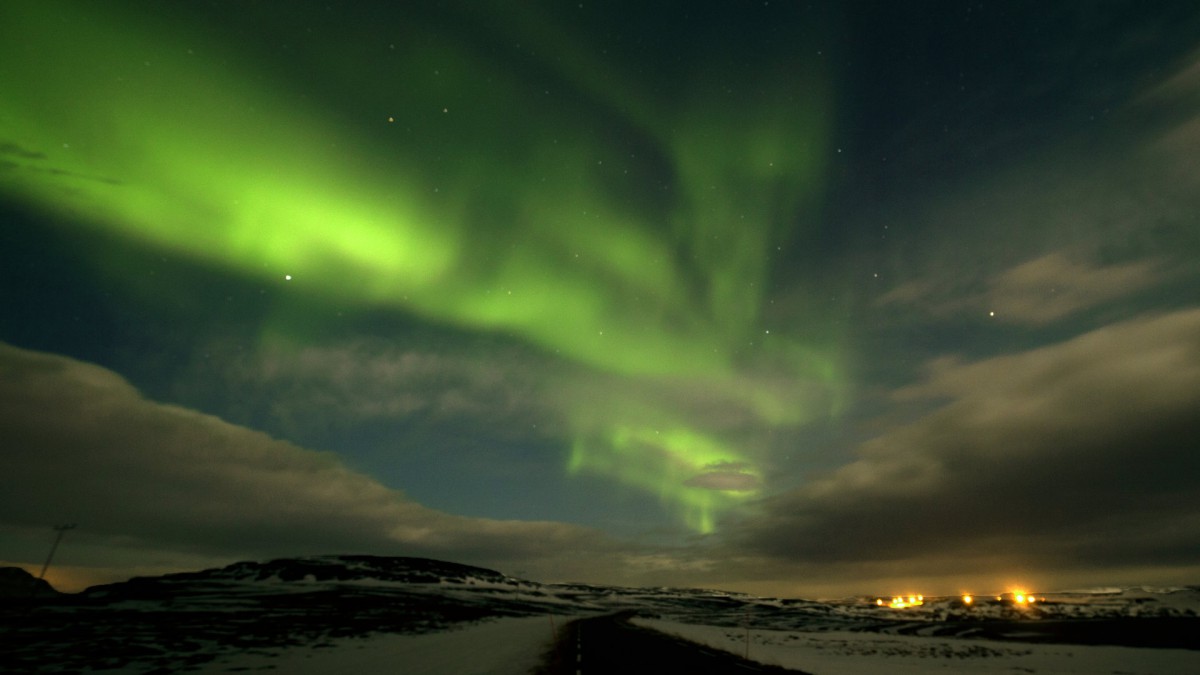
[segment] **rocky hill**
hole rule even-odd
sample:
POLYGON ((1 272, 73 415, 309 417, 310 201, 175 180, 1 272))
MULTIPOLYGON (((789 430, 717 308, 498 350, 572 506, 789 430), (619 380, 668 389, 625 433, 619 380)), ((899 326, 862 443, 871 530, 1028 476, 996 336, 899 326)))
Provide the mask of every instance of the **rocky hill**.
POLYGON ((520 582, 495 571, 456 563, 421 558, 362 555, 329 555, 279 559, 264 562, 242 561, 220 568, 150 577, 136 577, 128 581, 89 588, 82 594, 90 599, 135 598, 157 598, 210 592, 218 588, 241 587, 247 590, 264 590, 274 584, 337 584, 385 585, 390 584, 441 584, 518 586, 520 582))

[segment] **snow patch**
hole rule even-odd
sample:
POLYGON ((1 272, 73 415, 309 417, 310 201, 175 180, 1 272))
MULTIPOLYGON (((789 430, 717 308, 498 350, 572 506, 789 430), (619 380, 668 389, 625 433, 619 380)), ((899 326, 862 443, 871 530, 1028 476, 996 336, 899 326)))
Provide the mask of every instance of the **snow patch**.
POLYGON ((256 654, 241 654, 223 657, 192 672, 205 674, 254 671, 268 667, 275 672, 299 675, 341 673, 356 675, 365 673, 402 672, 408 675, 526 675, 541 663, 542 656, 550 648, 553 638, 552 625, 547 617, 503 619, 447 631, 422 635, 377 635, 367 638, 350 638, 334 640, 321 647, 289 648, 274 655, 256 654))
MULTIPOLYGON (((1200 672, 1200 652, 1180 649, 1159 649, 1105 646, 1015 644, 984 640, 946 639, 912 635, 873 634, 847 631, 804 632, 749 630, 749 658, 757 662, 828 675, 915 675, 933 672, 980 674, 1026 672, 1041 675, 1092 675, 1096 673, 1121 673, 1125 675, 1193 675, 1200 672)), ((633 619, 636 624, 739 655, 746 654, 747 633, 744 629, 690 624, 659 620, 633 619)))

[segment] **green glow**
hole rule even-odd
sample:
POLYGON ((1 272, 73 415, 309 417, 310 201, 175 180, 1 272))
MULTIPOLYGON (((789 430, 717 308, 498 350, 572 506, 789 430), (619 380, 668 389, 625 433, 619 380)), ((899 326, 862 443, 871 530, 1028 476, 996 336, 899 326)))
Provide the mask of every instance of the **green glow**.
MULTIPOLYGON (((208 61, 99 23, 94 17, 63 23, 57 32, 26 24, 46 17, 6 17, 6 27, 61 40, 5 40, 4 77, 24 95, 5 97, 0 135, 45 156, 4 174, 4 188, 55 209, 76 213, 134 239, 188 253, 274 280, 319 270, 322 293, 396 293, 447 274, 455 247, 455 230, 430 222, 402 180, 387 190, 362 167, 353 166, 317 139, 336 139, 327 127, 303 116, 283 96, 272 97, 204 66, 208 61), (213 91, 196 91, 195 82, 218 82, 213 91)), ((54 14, 49 2, 16 9, 54 14)))
POLYGON ((748 461, 712 438, 686 428, 665 429, 618 427, 611 430, 609 437, 592 441, 578 438, 573 446, 568 467, 571 472, 593 472, 615 477, 622 482, 658 495, 662 501, 678 510, 688 525, 701 533, 711 533, 715 527, 715 516, 719 511, 742 501, 752 494, 752 490, 725 490, 688 486, 688 481, 722 466, 738 467, 736 472, 755 479, 762 478, 758 472, 747 467, 748 461))
POLYGON ((728 110, 697 107, 672 138, 682 183, 688 198, 672 223, 693 256, 706 271, 708 304, 721 325, 734 328, 735 332, 757 321, 774 244, 785 240, 787 229, 819 187, 825 149, 822 134, 813 131, 823 127, 820 105, 825 95, 814 85, 804 94, 811 103, 804 105, 764 105, 760 108, 728 110), (777 117, 787 111, 788 119, 777 117))
MULTIPOLYGON (((781 337, 763 340, 759 322, 773 254, 803 219, 821 187, 828 98, 821 75, 785 64, 748 89, 769 94, 712 104, 715 73, 697 80, 692 101, 657 100, 554 29, 525 14, 512 25, 563 59, 549 64, 627 130, 670 176, 641 175, 628 149, 604 135, 581 132, 582 107, 535 98, 541 88, 451 35, 427 42, 408 41, 386 63, 352 63, 354 70, 377 65, 379 77, 368 77, 355 124, 296 81, 245 64, 254 61, 208 35, 87 4, 50 1, 6 4, 0 12, 0 141, 21 150, 0 156, 0 192, 145 245, 169 250, 304 294, 400 310, 447 325, 505 333, 601 372, 628 376, 641 383, 671 379, 722 392, 732 406, 750 409, 764 425, 794 425, 830 411, 827 403, 797 399, 788 387, 763 386, 739 371, 747 361, 773 364, 773 376, 834 386, 844 379, 836 350, 781 337), (673 183, 669 198, 656 197, 652 179, 673 183)), ((712 466, 733 465, 759 479, 755 458, 728 447, 717 432, 667 409, 665 430, 604 403, 612 413, 579 428, 570 455, 570 470, 596 472, 659 495, 699 531, 712 531, 715 515, 754 493, 685 486, 712 466)))

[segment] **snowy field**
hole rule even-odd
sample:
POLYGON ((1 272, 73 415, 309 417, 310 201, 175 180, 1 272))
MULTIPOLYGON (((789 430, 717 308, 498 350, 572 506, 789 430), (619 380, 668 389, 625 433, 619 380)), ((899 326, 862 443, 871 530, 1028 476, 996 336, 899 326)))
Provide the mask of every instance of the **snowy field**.
POLYGON ((582 584, 543 584, 507 577, 494 571, 427 559, 362 556, 322 556, 235 564, 224 568, 147 578, 91 588, 81 594, 34 597, 29 572, 12 573, 7 603, 0 601, 0 672, 111 673, 235 672, 469 675, 528 673, 537 668, 566 623, 573 618, 619 613, 637 615, 636 624, 740 655, 748 650, 751 659, 819 675, 898 673, 995 673, 1161 675, 1200 673, 1200 586, 1102 588, 1033 595, 1014 591, 991 596, 880 598, 871 596, 822 601, 762 598, 713 590, 611 587, 582 584))
POLYGON ((206 674, 238 672, 274 672, 298 675, 365 675, 369 673, 402 672, 408 675, 526 675, 537 667, 553 640, 552 626, 548 617, 496 620, 443 632, 421 635, 378 635, 365 638, 342 638, 323 648, 295 647, 273 654, 242 654, 223 657, 191 672, 206 674))
MULTIPOLYGON (((1040 675, 1194 675, 1200 672, 1200 652, 1195 650, 1048 644, 1027 644, 995 641, 863 633, 846 631, 808 632, 750 630, 749 635, 749 656, 753 661, 808 671, 816 675, 896 675, 934 673, 1028 673, 1040 675)), ((746 652, 746 631, 732 628, 688 624, 660 620, 634 619, 635 624, 740 655, 746 652)))
MULTIPOLYGON (((751 630, 749 655, 753 661, 807 671, 816 675, 915 675, 927 673, 1073 675, 1194 675, 1200 672, 1200 651, 1104 646, 1023 644, 1019 643, 841 631, 811 632, 751 630)), ((526 675, 537 667, 564 620, 561 616, 552 627, 548 616, 496 620, 443 632, 421 635, 377 635, 365 638, 345 638, 317 647, 294 647, 271 653, 250 653, 224 656, 190 672, 198 673, 273 672, 306 675, 331 674, 361 675, 380 672, 403 672, 407 675, 526 675)), ((746 652, 746 632, 738 629, 635 618, 635 624, 740 655, 746 652)))

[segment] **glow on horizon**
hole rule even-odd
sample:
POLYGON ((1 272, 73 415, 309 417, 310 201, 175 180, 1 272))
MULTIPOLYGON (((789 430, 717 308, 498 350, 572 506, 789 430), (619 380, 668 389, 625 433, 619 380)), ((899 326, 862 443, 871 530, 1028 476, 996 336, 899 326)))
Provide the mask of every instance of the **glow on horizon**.
MULTIPOLYGON (((1021 588, 1016 588, 994 596, 994 601, 998 603, 1006 602, 1006 598, 1014 605, 1021 608, 1029 607, 1037 603, 1045 602, 1047 598, 1038 596, 1021 588)), ((922 594, 905 594, 893 596, 888 600, 881 598, 876 598, 875 602, 876 606, 894 609, 905 609, 923 606, 928 599, 922 594)), ((951 597, 957 597, 964 606, 970 606, 975 604, 979 596, 972 593, 963 592, 956 596, 951 596, 931 598, 933 600, 945 600, 951 597)))

